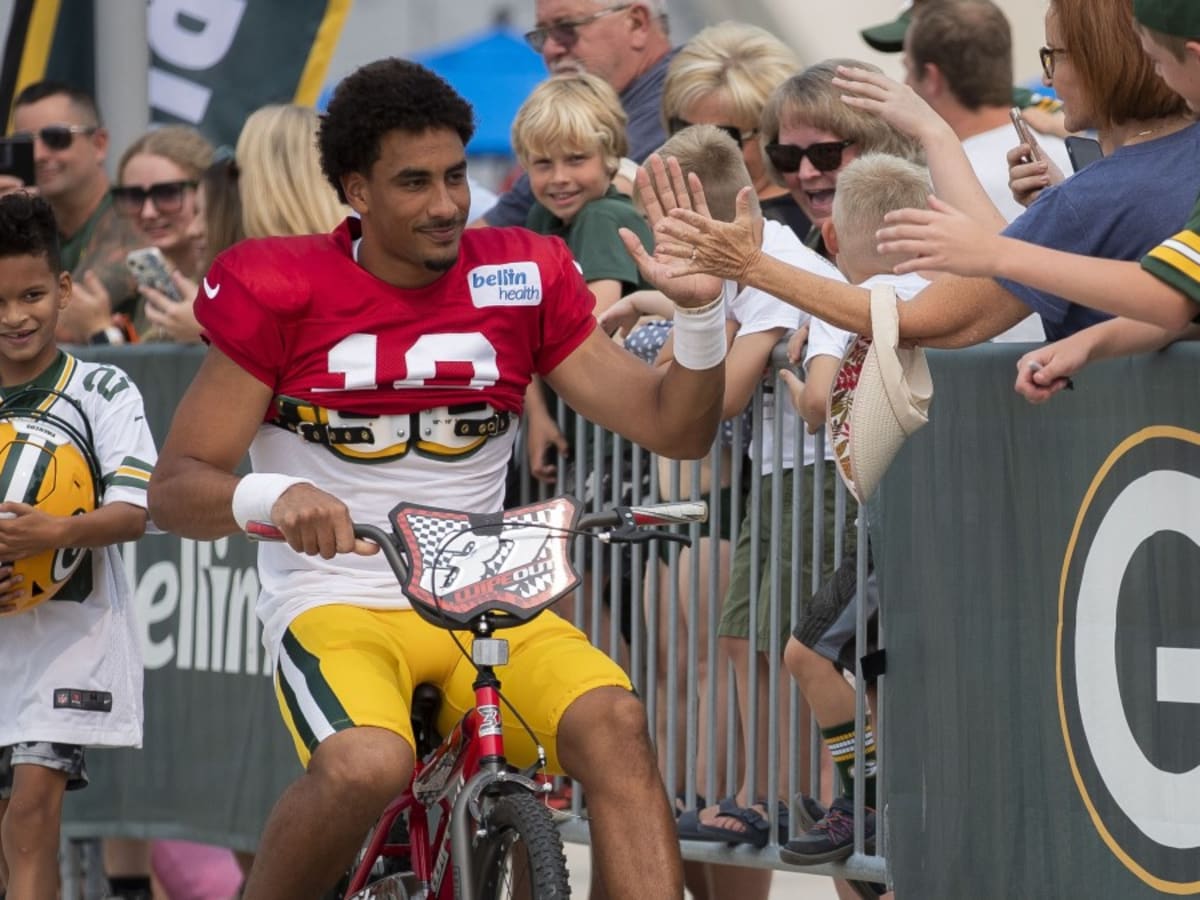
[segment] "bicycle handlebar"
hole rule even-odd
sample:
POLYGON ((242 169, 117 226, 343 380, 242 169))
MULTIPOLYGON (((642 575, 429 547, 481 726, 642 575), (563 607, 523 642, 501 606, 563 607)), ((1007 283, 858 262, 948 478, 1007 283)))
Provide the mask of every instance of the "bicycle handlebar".
MULTIPOLYGON (((705 501, 684 501, 617 507, 581 516, 576 528, 580 530, 594 530, 616 526, 618 530, 597 537, 613 542, 631 542, 666 537, 660 534, 644 533, 640 534, 632 533, 641 528, 675 524, 702 523, 707 520, 708 510, 705 501)), ((281 543, 285 538, 281 530, 270 522, 250 521, 245 530, 246 535, 253 540, 281 543)), ((391 533, 374 525, 354 523, 354 536, 380 544, 391 543, 391 533)))

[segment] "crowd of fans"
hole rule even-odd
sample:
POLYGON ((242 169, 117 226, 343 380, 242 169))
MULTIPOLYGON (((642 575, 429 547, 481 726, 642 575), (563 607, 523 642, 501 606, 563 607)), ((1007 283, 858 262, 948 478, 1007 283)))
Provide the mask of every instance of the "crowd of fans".
MULTIPOLYGON (((873 46, 903 53, 903 84, 854 58, 804 62, 767 30, 733 21, 706 28, 681 47, 672 47, 663 1, 537 0, 537 26, 526 36, 552 75, 525 101, 513 125, 513 144, 525 174, 473 227, 519 226, 564 240, 592 292, 600 326, 653 366, 672 362, 672 304, 641 275, 650 259, 679 273, 715 275, 727 281, 726 428, 717 449, 698 473, 700 492, 725 511, 736 508, 732 438, 777 344, 785 339, 796 371, 782 374, 791 398, 767 411, 759 435, 760 493, 824 466, 825 496, 806 491, 805 523, 823 508, 827 545, 853 559, 853 534, 834 536, 832 441, 820 459, 811 434, 823 430, 837 365, 857 334, 871 334, 871 294, 882 289, 897 301, 901 341, 958 348, 987 340, 1050 341, 1019 359, 1016 390, 1034 403, 1048 400, 1090 359, 1160 347, 1190 335, 1200 296, 1193 203, 1199 193, 1200 15, 1165 0, 1050 0, 1041 55, 1045 86, 1056 90, 1062 108, 1013 88, 1012 32, 1002 10, 990 0, 919 0, 891 30, 864 34, 873 46), (1093 133, 1104 157, 1072 174, 1063 137, 1093 133), (1024 106, 1027 130, 1013 130, 1013 106, 1024 106), (664 214, 656 229, 644 217, 652 205, 664 214), (797 415, 808 439, 792 447, 797 415)), ((215 257, 243 239, 331 232, 350 212, 320 168, 317 112, 294 105, 265 106, 247 119, 234 150, 218 148, 186 125, 155 128, 122 150, 110 185, 108 136, 93 98, 71 85, 43 81, 23 88, 14 101, 12 131, 34 142, 36 186, 0 175, 0 192, 34 188, 53 211, 74 293, 58 320, 57 338, 65 344, 200 343, 203 331, 191 307, 215 257), (151 248, 166 270, 165 282, 136 277, 126 257, 151 248)), ((736 777, 707 800, 672 784, 681 839, 757 846, 779 843, 784 861, 802 865, 845 859, 853 850, 853 793, 865 796, 867 842, 874 838, 874 743, 867 723, 865 784, 853 779, 853 692, 839 672, 854 665, 843 616, 856 595, 852 572, 826 559, 791 559, 789 538, 779 559, 767 560, 765 542, 751 549, 749 512, 734 547, 727 513, 669 568, 666 556, 648 566, 647 583, 678 577, 676 596, 688 607, 690 555, 716 560, 716 589, 699 598, 698 639, 706 645, 710 611, 719 623, 716 666, 697 672, 702 696, 711 677, 723 702, 731 670, 737 716, 700 724, 721 732, 717 759, 678 760, 700 774, 738 769, 767 767, 768 737, 747 714, 767 705, 771 650, 792 635, 781 658, 802 690, 840 777, 841 791, 824 797, 770 797, 736 777), (795 565, 803 586, 822 584, 795 622, 765 620, 773 581, 790 580, 795 565), (739 740, 735 766, 724 755, 728 722, 739 740)), ((535 380, 526 395, 526 465, 535 478, 554 482, 557 460, 593 458, 592 447, 573 447, 551 393, 535 380)), ((687 871, 689 891, 702 900, 767 897, 771 870, 696 865, 687 871)), ((793 524, 761 504, 756 534, 791 534, 793 524)), ((663 668, 681 663, 660 627, 657 654, 663 668)), ((841 897, 877 895, 866 882, 838 882, 841 897)), ((861 593, 874 612, 874 580, 861 593)), ((136 876, 120 896, 146 889, 136 876)))

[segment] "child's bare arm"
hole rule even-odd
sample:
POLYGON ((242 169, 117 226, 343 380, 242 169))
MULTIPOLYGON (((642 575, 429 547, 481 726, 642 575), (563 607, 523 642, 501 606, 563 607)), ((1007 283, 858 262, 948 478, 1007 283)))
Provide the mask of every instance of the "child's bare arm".
POLYGON ((802 402, 797 410, 807 423, 810 433, 814 433, 825 425, 828 399, 841 361, 835 357, 822 354, 812 358, 806 367, 806 379, 802 402))
POLYGON ((786 333, 786 329, 781 327, 735 337, 726 359, 726 374, 724 404, 722 415, 723 419, 740 414, 746 407, 769 365, 772 350, 786 333))
POLYGON ((8 502, 0 504, 0 513, 11 514, 11 518, 0 519, 0 559, 13 560, 25 558, 48 550, 66 547, 85 548, 97 548, 140 538, 144 532, 147 520, 147 510, 129 503, 114 502, 87 513, 73 516, 54 516, 22 503, 8 502))

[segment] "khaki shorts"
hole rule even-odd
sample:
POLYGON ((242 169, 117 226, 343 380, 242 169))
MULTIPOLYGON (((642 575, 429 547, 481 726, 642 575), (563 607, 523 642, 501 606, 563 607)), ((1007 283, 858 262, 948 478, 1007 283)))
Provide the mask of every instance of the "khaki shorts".
MULTIPOLYGON (((437 722, 439 732, 446 735, 474 703, 475 668, 454 643, 450 632, 427 623, 413 610, 376 610, 346 605, 329 605, 307 610, 292 621, 281 643, 275 674, 276 693, 285 722, 304 766, 321 740, 339 731, 358 726, 380 727, 395 732, 416 748, 410 718, 410 704, 414 687, 425 682, 439 688, 444 696, 437 722)), ((613 661, 589 643, 583 633, 552 612, 545 612, 534 620, 499 633, 509 642, 509 663, 496 669, 505 696, 522 715, 548 754, 549 769, 561 774, 556 739, 559 720, 571 703, 592 689, 614 685, 632 691, 628 677, 613 661)), ((511 763, 523 767, 536 761, 536 745, 507 709, 502 707, 506 755, 511 763)), ((454 632, 469 652, 472 640, 470 633, 454 632)))
MULTIPOLYGON (((754 610, 758 651, 770 650, 772 582, 777 583, 780 608, 776 628, 781 652, 791 631, 790 596, 794 564, 791 550, 793 531, 792 500, 795 472, 787 469, 782 475, 762 476, 759 516, 760 539, 757 548, 751 546, 751 507, 748 501, 734 551, 729 588, 722 611, 718 635, 749 639, 751 616, 751 557, 757 557, 756 606, 754 610), (772 482, 777 477, 782 479, 782 509, 778 523, 772 521, 772 482), (770 552, 772 529, 777 530, 779 554, 773 565, 770 552)), ((805 481, 802 507, 803 523, 802 557, 799 587, 802 612, 812 592, 812 561, 813 469, 807 466, 802 470, 805 481)), ((823 558, 819 577, 823 583, 833 572, 835 486, 837 478, 833 462, 825 462, 822 505, 823 519, 823 558)), ((855 506, 848 494, 842 556, 854 557, 856 543, 855 506)))

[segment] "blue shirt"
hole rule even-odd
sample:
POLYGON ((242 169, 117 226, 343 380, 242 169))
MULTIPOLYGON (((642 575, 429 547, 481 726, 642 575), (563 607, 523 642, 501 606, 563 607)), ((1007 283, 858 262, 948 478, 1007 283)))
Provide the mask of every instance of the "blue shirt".
MULTIPOLYGON (((1165 239, 1182 228, 1200 191, 1200 124, 1193 124, 1171 135, 1122 148, 1088 166, 1060 184, 1046 190, 1027 210, 1004 230, 1005 235, 1057 250, 1108 259, 1137 261, 1165 239)), ((1048 341, 1058 340, 1112 316, 1007 279, 997 279, 998 283, 1033 309, 1043 320, 1048 341)))

